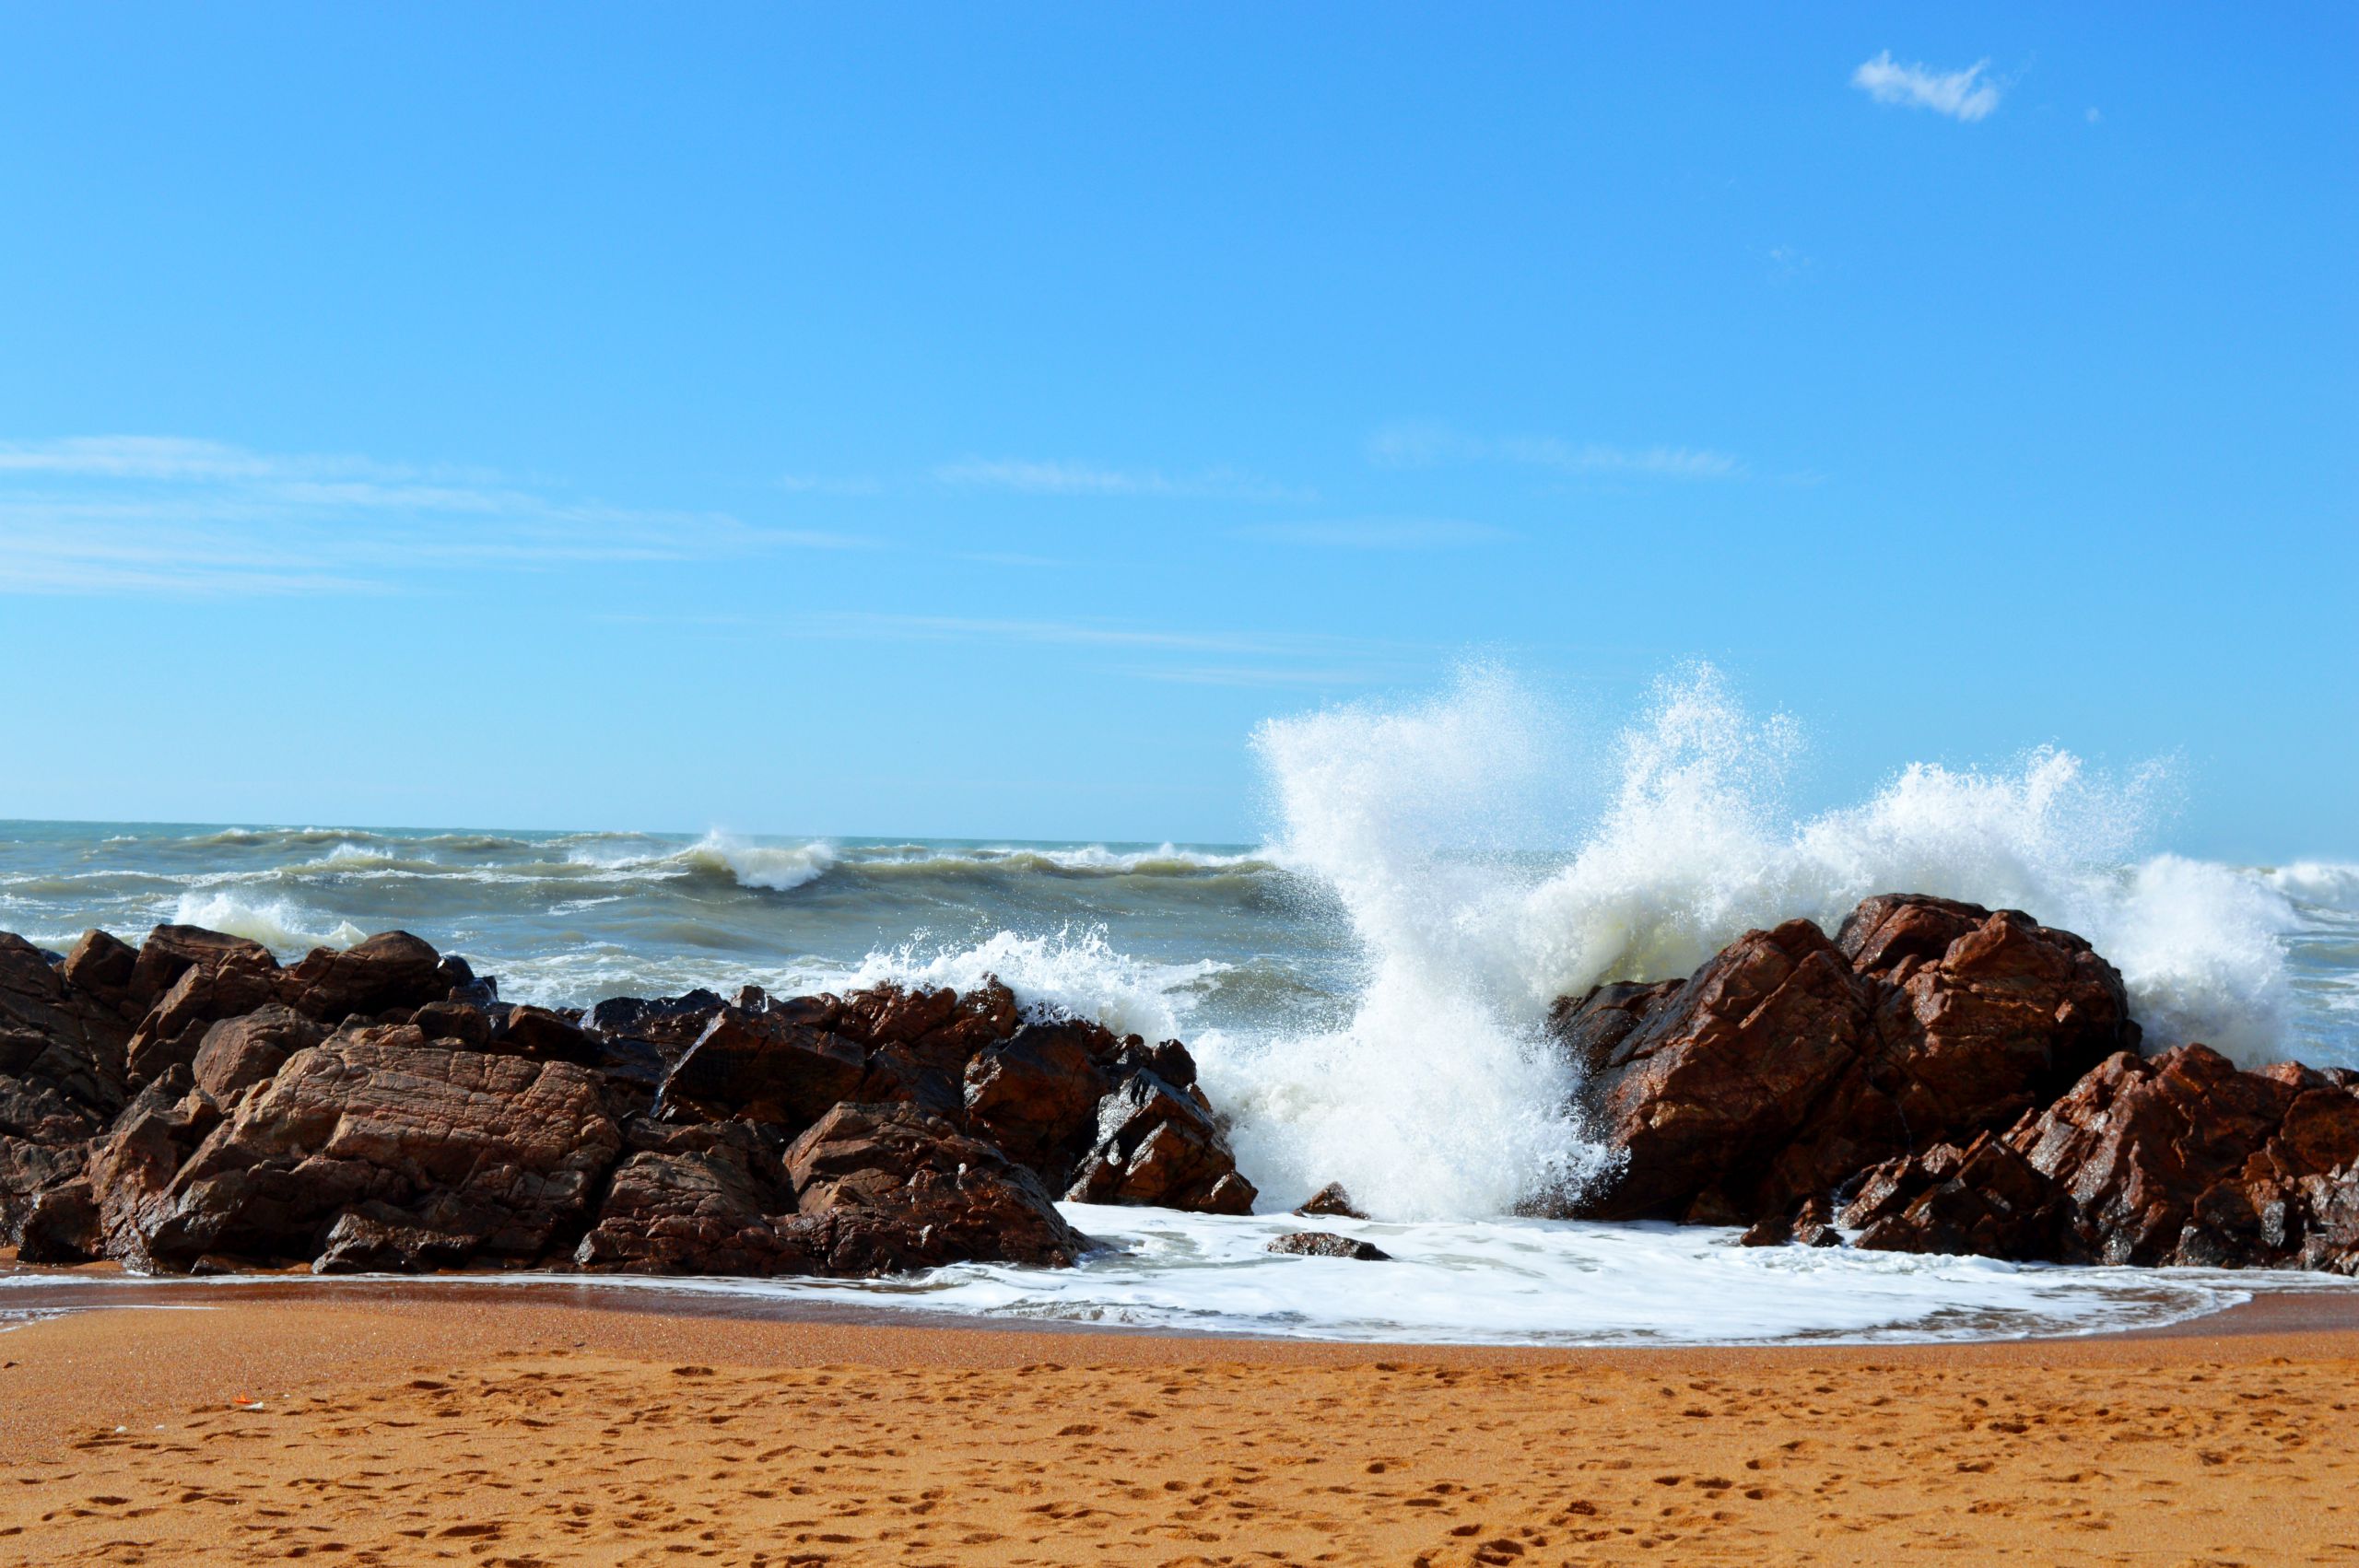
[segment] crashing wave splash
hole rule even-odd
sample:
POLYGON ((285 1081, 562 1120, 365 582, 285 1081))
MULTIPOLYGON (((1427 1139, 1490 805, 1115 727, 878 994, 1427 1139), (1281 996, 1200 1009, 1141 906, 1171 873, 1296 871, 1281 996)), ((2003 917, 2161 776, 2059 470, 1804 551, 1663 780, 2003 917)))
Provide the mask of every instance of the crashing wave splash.
MULTIPOLYGON (((2153 820, 2161 770, 2109 780, 2061 750, 2041 749, 2003 771, 1910 765, 1864 802, 1799 819, 1781 809, 1782 780, 1799 744, 1790 720, 1749 716, 1708 666, 1663 687, 1647 718, 1619 737, 1618 767, 1607 788, 1568 799, 1563 723, 1510 676, 1476 669, 1435 700, 1405 707, 1356 706, 1265 723, 1255 739, 1280 819, 1268 858, 1331 890, 1364 957, 1356 1005, 1342 1028, 1299 1033, 1197 1033, 1206 1090, 1231 1115, 1243 1165, 1273 1199, 1340 1179, 1362 1204, 1392 1220, 1502 1215, 1545 1191, 1577 1188, 1607 1166, 1569 1113, 1570 1068, 1540 1039, 1547 1004, 1605 980, 1683 976, 1746 930, 1804 915, 1831 930, 1860 899, 1881 891, 1918 891, 2017 908, 2086 936, 2123 971, 2136 1014, 2159 1045, 2200 1038, 2248 1065, 2283 1054, 2289 997, 2284 937, 2299 921, 2283 883, 2332 897, 2348 868, 2303 865, 2267 877, 2167 854, 2133 858, 2153 820), (1561 854, 1537 860, 1525 850, 1544 823, 1590 825, 1561 854)), ((960 954, 880 957, 874 971, 955 981, 992 971, 1122 1028, 1178 1031, 1186 1011, 1170 980, 1092 942, 1041 950, 1004 932, 960 954)))

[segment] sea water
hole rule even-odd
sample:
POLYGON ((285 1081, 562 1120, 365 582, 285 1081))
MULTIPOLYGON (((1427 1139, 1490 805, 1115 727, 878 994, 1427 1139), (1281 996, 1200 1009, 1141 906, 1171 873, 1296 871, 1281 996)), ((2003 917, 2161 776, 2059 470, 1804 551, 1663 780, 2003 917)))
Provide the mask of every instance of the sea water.
POLYGON ((2084 935, 2121 969, 2151 1046, 2201 1039, 2248 1065, 2285 1059, 2359 1067, 2359 866, 2318 860, 2247 867, 2185 858, 2163 848, 2169 779, 2154 769, 2106 777, 2056 749, 1977 770, 1908 764, 1852 805, 1801 815, 1782 803, 1800 743, 1790 722, 1744 711, 1708 669, 1664 685, 1651 708, 1602 746, 1590 745, 1507 674, 1473 669, 1436 698, 1270 720, 1253 739, 1269 786, 1270 832, 1259 845, 1099 844, 155 825, 0 824, 0 927, 58 948, 91 925, 134 939, 158 921, 185 920, 255 938, 286 957, 398 926, 467 957, 511 999, 558 1005, 755 982, 780 995, 898 980, 966 986, 995 974, 1030 1008, 1190 1043, 1264 1212, 1236 1221, 1074 1207, 1074 1222, 1109 1246, 1075 1271, 960 1269, 895 1284, 711 1286, 999 1316, 1352 1337, 1511 1340, 1917 1336, 2117 1326, 2202 1311, 2242 1286, 2192 1274, 2023 1269, 1980 1261, 1734 1247, 1721 1231, 1559 1224, 1509 1218, 1522 1199, 1609 1177, 1613 1161, 1572 1115, 1572 1070, 1539 1034, 1550 1000, 1605 980, 1683 975, 1744 930, 1802 916, 1832 927, 1866 895, 1915 890, 2017 908, 2084 935), (1333 1179, 1373 1213, 1390 1266, 1265 1255, 1283 1211, 1333 1179))

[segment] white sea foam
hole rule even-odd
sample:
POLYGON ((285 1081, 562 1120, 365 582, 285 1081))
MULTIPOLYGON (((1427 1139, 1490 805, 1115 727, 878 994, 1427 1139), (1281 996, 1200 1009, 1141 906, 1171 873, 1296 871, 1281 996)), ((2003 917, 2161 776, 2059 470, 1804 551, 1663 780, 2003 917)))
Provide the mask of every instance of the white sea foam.
POLYGON ((2359 913, 2359 865, 2327 861, 2303 860, 2268 871, 2260 875, 2270 886, 2294 898, 2341 913, 2359 913))
POLYGON ((1184 965, 1155 965, 1118 953, 1101 927, 1077 930, 1069 927, 1042 937, 1003 931, 971 946, 930 945, 923 938, 870 956, 843 980, 851 988, 886 982, 969 989, 994 977, 1008 986, 1022 1005, 1039 1014, 1077 1016, 1097 1020, 1118 1034, 1137 1034, 1153 1042, 1181 1036, 1188 1004, 1187 988, 1226 967, 1214 960, 1184 965))
POLYGON ((794 846, 759 846, 715 830, 675 858, 693 867, 724 872, 744 887, 786 892, 818 879, 835 863, 835 854, 827 844, 816 841, 794 846))
MULTIPOLYGON (((764 1304, 972 1316, 1011 1321, 1399 1343, 1669 1344, 1708 1342, 1874 1342, 1950 1340, 2117 1331, 2177 1321, 2246 1300, 2254 1290, 2352 1291, 2352 1281, 2313 1274, 2056 1268, 1845 1249, 1740 1248, 1730 1231, 1644 1224, 1612 1225, 1504 1220, 1394 1224, 1332 1219, 1320 1225, 1373 1242, 1394 1258, 1383 1263, 1272 1255, 1267 1243, 1301 1223, 1287 1217, 1234 1218, 1066 1203, 1064 1215, 1102 1246, 1068 1270, 969 1264, 882 1280, 574 1277, 559 1281, 527 1272, 405 1278, 404 1287, 639 1292, 729 1300, 757 1312, 764 1304)), ((202 1304, 212 1289, 282 1286, 310 1293, 377 1288, 368 1277, 334 1282, 283 1275, 161 1280, 0 1270, 0 1319, 123 1300, 202 1304)))
POLYGON ((1709 668, 1664 689, 1649 719, 1622 737, 1620 778, 1581 843, 1551 872, 1498 854, 1528 817, 1554 719, 1509 678, 1476 671, 1435 702, 1406 708, 1350 708, 1266 724, 1256 740, 1284 822, 1274 856, 1332 887, 1367 958, 1357 1014, 1344 1030, 1308 1036, 1208 1039, 1202 1053, 1215 1102, 1233 1110, 1248 1170, 1280 1197, 1336 1178, 1385 1217, 1499 1214, 1532 1194, 1595 1175, 1601 1159, 1562 1116, 1569 1070, 1534 1043, 1548 1002, 1606 979, 1683 976, 1745 930, 1803 915, 1832 928, 1864 895, 1912 890, 2018 908, 2086 936, 2122 969, 2137 1016, 2158 1046, 2201 1038, 2249 1065, 2286 1054, 2288 901, 2275 887, 2232 869, 2166 855, 2131 859, 2151 818, 2155 773, 2107 780, 2062 751, 2036 751, 2010 769, 1961 771, 1914 764, 1864 803, 1797 821, 1781 808, 1782 766, 1796 746, 1789 721, 1749 718, 1709 668))
POLYGON ((199 926, 257 942, 279 954, 299 954, 318 946, 348 947, 369 934, 348 920, 327 921, 285 899, 232 887, 195 888, 181 896, 172 914, 173 922, 199 926))

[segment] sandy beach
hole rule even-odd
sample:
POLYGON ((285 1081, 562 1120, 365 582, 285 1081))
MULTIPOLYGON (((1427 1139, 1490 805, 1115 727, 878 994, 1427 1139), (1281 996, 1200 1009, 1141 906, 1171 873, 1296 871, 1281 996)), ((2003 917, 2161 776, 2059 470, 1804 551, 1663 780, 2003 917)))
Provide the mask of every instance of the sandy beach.
POLYGON ((295 1293, 189 1311, 95 1310, 0 1334, 0 1561, 29 1563, 342 1562, 1157 1563, 1871 1562, 1926 1550, 1967 1562, 2249 1564, 2359 1562, 2359 1339, 2340 1299, 2293 1298, 2157 1336, 1952 1346, 1564 1352, 1418 1348, 750 1320, 472 1293, 328 1303, 295 1293))

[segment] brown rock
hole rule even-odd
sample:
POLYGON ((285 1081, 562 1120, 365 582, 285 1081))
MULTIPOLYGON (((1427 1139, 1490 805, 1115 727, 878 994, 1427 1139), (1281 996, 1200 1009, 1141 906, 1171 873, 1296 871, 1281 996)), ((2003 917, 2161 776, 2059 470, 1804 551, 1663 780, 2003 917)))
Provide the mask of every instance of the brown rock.
POLYGON ((169 924, 154 928, 139 949, 124 991, 134 1013, 142 1013, 158 1002, 190 967, 218 968, 226 965, 244 968, 277 968, 267 949, 249 940, 194 926, 169 924))
POLYGON ((272 1078, 290 1055, 322 1042, 329 1032, 324 1026, 282 1005, 271 1002, 247 1014, 213 1023, 205 1031, 193 1060, 194 1082, 218 1102, 226 1105, 249 1085, 272 1078))
POLYGON ((397 930, 378 933, 343 951, 323 947, 315 949, 285 974, 282 1000, 291 1008, 333 1025, 355 1015, 371 1017, 393 1010, 408 1010, 449 998, 453 979, 442 971, 442 960, 431 945, 406 932, 397 930))
POLYGON ((572 1064, 428 1046, 416 1028, 404 1025, 347 1030, 291 1057, 264 1088, 246 1094, 177 1170, 159 1183, 142 1171, 140 1190, 118 1196, 116 1179, 93 1167, 94 1186, 110 1218, 109 1251, 158 1268, 183 1268, 207 1252, 258 1258, 312 1258, 344 1211, 374 1202, 403 1212, 423 1230, 477 1236, 486 1261, 529 1261, 570 1225, 586 1223, 593 1190, 621 1149, 593 1075, 572 1064))
MULTIPOLYGON (((448 1228, 382 1202, 370 1200, 341 1211, 331 1225, 311 1267, 315 1274, 421 1273, 459 1267, 473 1260, 489 1238, 478 1217, 462 1210, 452 1215, 457 1228, 448 1228)), ((205 1265, 222 1266, 229 1261, 208 1255, 194 1263, 191 1272, 205 1272, 205 1265)))
MULTIPOLYGON (((1618 1030, 1618 1037, 1584 1081, 1584 1096, 1593 1124, 1628 1155, 1623 1176, 1584 1209, 1601 1218, 1679 1217, 1707 1188, 1764 1186, 1768 1163, 1793 1142, 1828 1091, 1872 1050, 1873 991, 1814 925, 1794 920, 1769 931, 1752 931, 1708 962, 1684 986, 1593 997, 1558 1014, 1560 1026, 1589 1042, 1618 1030), (1637 1013, 1630 1023, 1596 1017, 1601 1001, 1610 1014, 1637 1013)), ((1778 1208, 1801 1192, 1781 1190, 1754 1201, 1756 1211, 1778 1208)))
POLYGON ((1089 1151, 1097 1128, 1098 1105, 1110 1086, 1092 1047, 1106 1032, 1092 1025, 1062 1023, 1021 1025, 1006 1041, 988 1047, 969 1059, 964 1072, 964 1107, 970 1125, 1047 1181, 1069 1182, 1074 1167, 1089 1151))
POLYGON ((783 1164, 795 1192, 797 1216, 786 1228, 790 1236, 808 1246, 818 1272, 858 1276, 979 1260, 1064 1266, 1086 1250, 1087 1240, 1065 1223, 1031 1173, 912 1105, 838 1105, 787 1149, 783 1164))
POLYGON ((60 966, 51 965, 39 950, 15 935, 0 933, 0 1075, 44 1085, 88 1111, 105 1115, 119 1109, 124 1101, 124 1055, 129 1031, 111 1004, 74 989, 60 966))
POLYGON ((790 1010, 745 1011, 729 1007, 714 1014, 696 1042, 665 1078, 658 1103, 663 1116, 676 1120, 741 1119, 781 1125, 792 1130, 807 1127, 837 1104, 857 1095, 868 1076, 868 1050, 858 1039, 800 1021, 790 1010))
POLYGON ((100 1000, 121 1012, 129 1008, 128 995, 137 960, 137 951, 105 931, 94 929, 85 931, 68 954, 63 968, 63 977, 72 989, 100 1000))
POLYGON ((1957 1255, 1969 1254, 2027 1260, 2054 1257, 2058 1211, 2051 1184, 2006 1142, 1985 1132, 1966 1149, 1942 1144, 1924 1156, 1888 1163, 1870 1174, 1869 1188, 1846 1209, 1845 1220, 1864 1229, 1856 1245, 1865 1249, 1957 1255))
POLYGON ((661 1129, 656 1147, 631 1155, 616 1169, 595 1227, 582 1240, 574 1256, 578 1265, 591 1271, 767 1276, 823 1271, 811 1248, 793 1229, 794 1201, 775 1141, 749 1123, 725 1122, 696 1127, 661 1129))
POLYGON ((1340 1217, 1366 1221, 1369 1216, 1356 1207, 1341 1183, 1329 1183, 1293 1211, 1297 1215, 1309 1217, 1340 1217))
POLYGON ((1785 1220, 1806 1197, 1824 1196, 1866 1167, 1942 1141, 1965 1145, 2042 1105, 2108 1053, 2137 1044, 2119 976, 2081 939, 2013 912, 1914 895, 1884 895, 1862 903, 1833 943, 1806 920, 1746 934, 1683 983, 1602 988, 1578 1001, 1560 1002, 1551 1020, 1555 1036, 1586 1071, 1581 1098, 1594 1128, 1627 1153, 1622 1176, 1582 1199, 1577 1211, 1604 1217, 1659 1216, 1727 1224, 1785 1220))
POLYGON ((204 943, 194 939, 217 935, 190 928, 158 928, 180 933, 175 939, 195 956, 178 969, 173 982, 152 1004, 130 1039, 127 1049, 127 1082, 134 1088, 158 1078, 174 1066, 191 1066, 208 1028, 216 1022, 254 1011, 279 999, 283 973, 266 948, 239 938, 204 943))
POLYGON ((2359 1272, 2359 1238, 2346 1223, 2359 1182, 2359 1092, 2330 1076, 2290 1066, 2244 1073, 2205 1047, 2190 1044, 2145 1060, 2123 1054, 2110 1058, 2037 1117, 2026 1117, 2007 1140, 2060 1193, 2060 1253, 2066 1260, 2146 1264, 2181 1263, 2221 1267, 2294 1266, 2359 1272))
POLYGON ((1069 1200, 1097 1203, 1144 1204, 1229 1214, 1250 1214, 1257 1193, 1236 1168, 1234 1156, 1213 1117, 1191 1095, 1179 1091, 1150 1071, 1139 1071, 1098 1103, 1095 1145, 1064 1194, 1069 1200))

